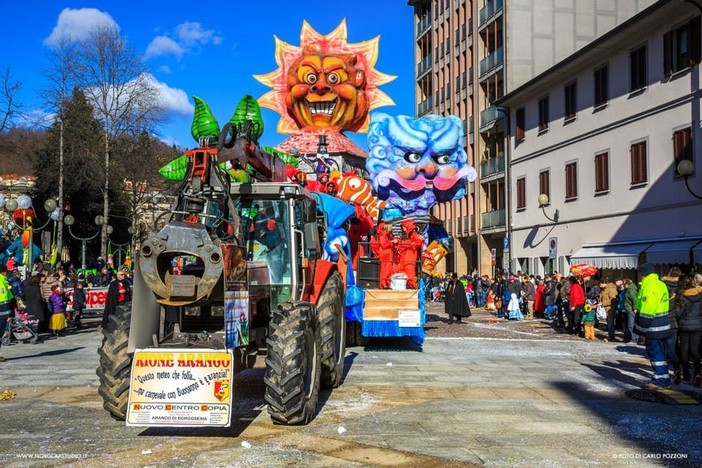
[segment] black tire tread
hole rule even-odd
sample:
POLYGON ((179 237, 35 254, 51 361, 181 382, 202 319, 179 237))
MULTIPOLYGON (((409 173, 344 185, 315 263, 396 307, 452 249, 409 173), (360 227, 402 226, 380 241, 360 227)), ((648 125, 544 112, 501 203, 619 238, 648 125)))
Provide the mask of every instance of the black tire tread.
POLYGON ((345 350, 345 315, 344 304, 345 300, 343 296, 344 289, 342 276, 338 271, 334 271, 327 281, 320 296, 317 307, 319 316, 321 340, 321 387, 326 388, 335 388, 340 385, 343 377, 343 369, 345 350), (336 349, 336 334, 340 332, 341 349, 336 349))
POLYGON ((320 375, 320 340, 319 325, 313 305, 305 303, 284 303, 272 312, 270 327, 271 331, 267 341, 266 370, 264 380, 266 386, 265 397, 271 419, 276 423, 289 425, 309 423, 314 416, 319 395, 320 375), (317 350, 316 359, 313 364, 317 369, 306 369, 306 330, 311 326, 317 350), (305 395, 304 389, 305 373, 314 371, 315 378, 309 396, 305 395))
POLYGON ((116 420, 126 420, 131 372, 132 357, 127 352, 131 317, 132 311, 130 302, 117 307, 115 313, 109 316, 107 326, 103 331, 103 342, 98 351, 100 363, 96 371, 100 381, 98 392, 103 399, 103 406, 116 420))

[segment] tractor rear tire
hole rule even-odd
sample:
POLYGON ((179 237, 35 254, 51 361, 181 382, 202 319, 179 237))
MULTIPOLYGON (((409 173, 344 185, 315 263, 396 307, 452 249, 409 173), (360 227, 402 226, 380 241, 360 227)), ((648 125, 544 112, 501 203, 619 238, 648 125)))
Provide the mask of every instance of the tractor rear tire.
POLYGON ((321 293, 319 300, 318 313, 321 331, 321 388, 336 388, 341 384, 343 377, 346 337, 346 321, 345 317, 343 280, 339 272, 335 270, 329 278, 321 293))
POLYGON ((351 347, 360 346, 365 347, 368 343, 368 339, 362 335, 362 323, 354 321, 349 321, 346 325, 346 345, 351 347))
POLYGON ((319 396, 321 368, 321 343, 319 323, 314 305, 307 303, 294 302, 281 304, 272 313, 270 324, 270 332, 267 342, 266 370, 264 380, 266 386, 265 399, 268 404, 268 411, 274 423, 290 425, 309 423, 314 417, 319 396))
POLYGON ((116 419, 122 421, 126 419, 131 375, 132 356, 127 353, 128 341, 132 311, 131 302, 117 307, 115 313, 109 316, 107 328, 103 330, 103 342, 98 351, 100 362, 96 372, 101 382, 97 392, 103 397, 103 407, 116 419))

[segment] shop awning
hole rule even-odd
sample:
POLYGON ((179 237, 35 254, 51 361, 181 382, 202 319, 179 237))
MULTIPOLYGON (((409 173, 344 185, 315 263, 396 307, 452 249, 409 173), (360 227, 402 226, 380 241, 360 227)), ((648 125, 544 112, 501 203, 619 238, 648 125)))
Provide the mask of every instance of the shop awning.
POLYGON ((662 242, 655 243, 645 251, 646 259, 647 262, 658 264, 682 264, 687 265, 690 261, 690 252, 693 246, 701 241, 697 239, 695 240, 685 240, 662 242))
POLYGON ((702 243, 700 244, 699 244, 693 248, 693 260, 695 264, 702 265, 702 243))
POLYGON ((610 245, 595 247, 589 247, 585 246, 573 254, 570 259, 570 264, 585 263, 599 268, 614 269, 634 269, 638 267, 638 263, 639 255, 651 245, 650 241, 649 243, 618 245, 610 245))

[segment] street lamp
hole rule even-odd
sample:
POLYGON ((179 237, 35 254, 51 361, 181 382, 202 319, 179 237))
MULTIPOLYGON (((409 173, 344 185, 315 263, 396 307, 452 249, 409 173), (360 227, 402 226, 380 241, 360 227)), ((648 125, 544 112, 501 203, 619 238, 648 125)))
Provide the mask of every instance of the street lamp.
POLYGON ((549 205, 550 200, 547 194, 543 193, 539 195, 538 200, 539 205, 542 210, 545 217, 549 220, 554 223, 558 223, 559 217, 559 211, 560 210, 556 209, 552 218, 546 214, 545 207, 549 205))
POLYGON ((6 201, 5 205, 5 209, 8 213, 12 213, 18 208, 18 204, 16 200, 15 199, 11 199, 6 201))
MULTIPOLYGON (((69 214, 64 217, 64 222, 68 227, 69 232, 72 237, 77 240, 81 241, 82 245, 82 271, 85 272, 86 268, 86 255, 87 241, 92 240, 100 234, 101 230, 102 229, 98 229, 94 235, 87 237, 80 237, 75 235, 72 231, 72 225, 74 225, 75 221, 74 217, 69 214)), ((103 220, 102 216, 98 215, 94 221, 97 226, 101 226, 103 220), (98 218, 100 218, 100 223, 98 223, 98 218)))
POLYGON ((678 163, 677 168, 677 172, 684 177, 686 187, 689 192, 693 196, 698 199, 702 199, 702 196, 699 195, 692 191, 691 187, 690 189, 688 178, 694 173, 694 165, 692 161, 684 159, 678 163))

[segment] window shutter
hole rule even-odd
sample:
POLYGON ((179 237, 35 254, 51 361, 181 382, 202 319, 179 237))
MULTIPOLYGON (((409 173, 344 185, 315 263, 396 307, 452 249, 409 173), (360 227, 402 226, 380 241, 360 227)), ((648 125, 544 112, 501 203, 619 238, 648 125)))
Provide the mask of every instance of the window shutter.
POLYGON ((664 75, 667 79, 672 73, 672 32, 667 32, 669 33, 664 34, 664 49, 663 53, 664 57, 664 75))
POLYGON ((690 22, 690 41, 689 48, 690 52, 689 65, 692 66, 700 62, 701 56, 701 43, 702 39, 700 29, 700 23, 701 17, 700 16, 693 18, 690 22))

